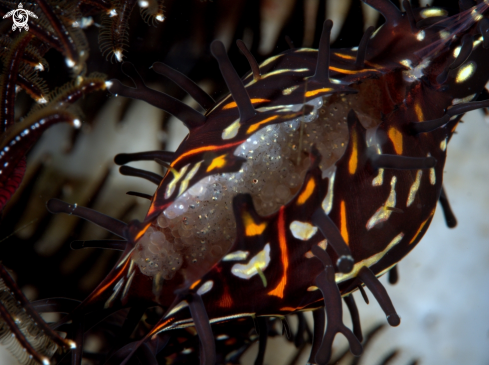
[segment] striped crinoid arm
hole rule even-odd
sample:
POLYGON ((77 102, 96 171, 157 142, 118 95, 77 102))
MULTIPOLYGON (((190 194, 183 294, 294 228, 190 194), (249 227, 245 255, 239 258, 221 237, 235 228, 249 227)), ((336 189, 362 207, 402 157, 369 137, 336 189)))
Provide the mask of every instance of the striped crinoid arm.
MULTIPOLYGON (((36 71, 23 64, 20 68, 22 52, 13 52, 17 47, 11 51, 11 61, 6 64, 5 70, 17 69, 15 73, 3 76, 2 91, 2 119, 5 130, 0 148, 0 158, 2 165, 0 180, 0 208, 3 208, 10 198, 14 194, 21 182, 26 168, 25 155, 41 136, 44 131, 55 124, 68 122, 77 127, 81 125, 80 121, 73 113, 64 110, 85 95, 91 92, 105 89, 105 77, 100 74, 93 74, 86 77, 79 76, 73 81, 49 94, 42 80, 37 77, 36 71), (14 123, 13 113, 15 102, 15 86, 23 88, 38 102, 25 119, 18 123, 14 123)), ((22 45, 23 37, 18 43, 22 45)))
POLYGON ((99 33, 99 38, 100 50, 105 57, 113 61, 115 56, 116 61, 123 62, 124 52, 127 47, 129 39, 128 22, 131 14, 137 2, 136 0, 120 1, 122 0, 114 0, 112 3, 112 9, 108 14, 104 14, 102 22, 102 27, 99 33))
POLYGON ((2 264, 0 264, 0 307, 1 327, 0 342, 5 345, 17 359, 21 364, 33 364, 37 363, 48 364, 55 353, 60 353, 77 347, 72 340, 62 338, 57 332, 53 331, 34 308, 25 296, 2 264))
MULTIPOLYGON (((42 57, 41 52, 37 47, 29 43, 26 47, 22 56, 22 62, 34 69, 39 71, 43 71, 48 69, 48 64, 46 60, 42 57)), ((14 44, 14 40, 7 35, 2 35, 4 36, 0 36, 0 55, 3 59, 7 59, 8 55, 14 44)))
POLYGON ((58 40, 61 46, 61 51, 66 58, 65 61, 67 66, 73 69, 75 74, 79 74, 85 68, 84 63, 88 56, 88 44, 84 35, 79 29, 73 26, 73 16, 79 17, 80 15, 77 9, 65 2, 56 2, 52 4, 45 0, 35 0, 42 12, 43 24, 45 29, 52 29, 58 40))
POLYGON ((141 16, 148 25, 156 26, 161 23, 165 20, 164 11, 164 0, 143 0, 138 2, 139 4, 141 16))

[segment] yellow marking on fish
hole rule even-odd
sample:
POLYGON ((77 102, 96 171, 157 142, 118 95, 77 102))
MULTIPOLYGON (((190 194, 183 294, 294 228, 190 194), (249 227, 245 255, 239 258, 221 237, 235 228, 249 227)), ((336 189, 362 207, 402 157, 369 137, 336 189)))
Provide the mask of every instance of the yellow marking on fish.
POLYGON ((317 233, 318 229, 317 227, 307 222, 303 222, 295 220, 296 221, 291 222, 289 226, 289 228, 293 236, 298 239, 305 241, 309 240, 312 237, 317 233))
POLYGON ((347 245, 349 244, 349 235, 347 227, 347 218, 345 201, 343 200, 341 201, 340 210, 341 221, 340 228, 340 232, 344 240, 347 245))
POLYGON ((398 155, 402 155, 403 153, 403 138, 402 134, 397 128, 393 127, 392 127, 388 130, 388 134, 389 138, 393 144, 395 150, 398 155))
POLYGON ((222 155, 217 157, 213 159, 211 163, 208 167, 206 171, 207 172, 209 172, 215 169, 217 169, 221 168, 226 165, 226 154, 224 154, 222 155))
POLYGON ((419 103, 417 101, 414 105, 415 112, 419 122, 425 121, 424 120, 424 114, 422 109, 419 103))
POLYGON ((334 55, 339 56, 337 57, 349 60, 356 60, 356 56, 349 55, 345 54, 338 53, 334 53, 334 55))
POLYGON ((297 201, 297 205, 301 205, 305 203, 310 197, 314 191, 316 184, 315 180, 312 178, 310 178, 304 190, 299 196, 297 201))
MULTIPOLYGON (((230 109, 235 108, 237 107, 237 103, 233 101, 223 106, 222 110, 226 110, 230 109)), ((267 102, 271 101, 267 99, 255 98, 253 99, 251 99, 251 103, 254 104, 267 102)))
POLYGON ((420 226, 418 230, 412 239, 409 244, 413 244, 416 240, 427 223, 433 216, 435 212, 435 209, 433 209, 430 215, 420 226))
POLYGON ((329 179, 328 190, 327 194, 322 203, 322 207, 325 213, 329 214, 332 208, 333 202, 333 198, 335 173, 334 171, 332 175, 329 179))
POLYGON ((366 225, 367 230, 369 230, 379 223, 384 222, 388 220, 393 211, 393 210, 388 208, 394 208, 396 204, 396 193, 395 188, 397 180, 396 176, 393 176, 391 180, 391 190, 389 195, 384 205, 379 208, 369 220, 366 225))
POLYGON ((178 183, 184 176, 190 164, 188 164, 185 166, 179 171, 170 166, 169 171, 174 174, 172 175, 174 176, 172 180, 168 185, 166 189, 165 196, 165 198, 169 198, 173 193, 178 183))
POLYGON ((411 185, 410 190, 408 197, 406 206, 408 207, 413 203, 417 192, 420 186, 422 174, 423 173, 422 170, 418 170, 416 176, 416 178, 413 184, 411 185))
POLYGON ((241 124, 239 119, 237 119, 237 120, 224 129, 224 130, 222 133, 221 138, 224 140, 226 140, 234 138, 237 134, 239 130, 241 124))
POLYGON ((333 90, 333 88, 320 88, 322 89, 318 89, 306 92, 305 95, 305 97, 309 97, 314 96, 320 93, 325 93, 329 92, 333 90))
POLYGON ((149 223, 136 235, 135 240, 135 241, 139 240, 144 234, 150 226, 152 224, 150 223, 149 223))
POLYGON ((235 264, 231 269, 231 273, 236 276, 243 279, 247 280, 256 275, 259 275, 259 269, 262 273, 268 266, 270 262, 270 245, 268 242, 264 247, 264 249, 259 252, 250 260, 248 264, 235 264))
POLYGON ((353 146, 352 145, 352 150, 349 162, 349 174, 354 175, 357 169, 358 163, 358 150, 357 135, 355 129, 353 129, 351 133, 352 140, 353 146))
POLYGON ((447 16, 448 14, 448 12, 446 10, 438 8, 432 7, 424 9, 423 8, 420 12, 421 17, 425 19, 430 17, 443 16, 447 16))
POLYGON ((303 68, 299 69, 281 69, 270 72, 261 76, 261 79, 280 74, 290 72, 298 72, 300 73, 309 71, 309 69, 307 68, 303 68))
POLYGON ((195 281, 190 287, 191 291, 192 290, 201 282, 200 278, 199 280, 195 281))
POLYGON ((259 126, 267 123, 278 118, 278 115, 274 115, 276 116, 272 116, 260 122, 258 122, 254 124, 249 127, 246 133, 249 134, 250 134, 256 131, 259 127, 259 126))
POLYGON ((471 62, 467 64, 460 67, 457 73, 456 79, 456 83, 462 83, 466 81, 473 76, 476 70, 476 64, 473 60, 471 62))
POLYGON ((285 222, 284 211, 285 207, 283 205, 279 211, 277 224, 278 228, 278 236, 279 244, 281 252, 281 258, 283 269, 282 277, 276 288, 267 293, 271 296, 276 296, 280 298, 284 298, 284 290, 287 283, 287 272, 289 264, 288 252, 288 248, 286 239, 285 222))
POLYGON ((203 161, 201 161, 194 165, 194 166, 185 177, 181 184, 180 185, 179 193, 178 196, 182 195, 186 190, 188 187, 190 181, 195 175, 198 171, 203 161))
POLYGON ((350 70, 338 68, 338 67, 331 66, 330 65, 329 70, 334 71, 339 73, 352 75, 367 72, 379 72, 378 70, 374 69, 370 69, 354 70, 350 70))
POLYGON ((384 250, 377 254, 373 255, 370 257, 358 262, 354 264, 353 269, 350 273, 335 273, 335 279, 336 283, 339 283, 355 277, 357 276, 359 271, 364 267, 370 267, 382 259, 385 255, 388 252, 402 240, 405 234, 401 232, 390 242, 384 250))
POLYGON ((379 167, 378 174, 372 181, 372 186, 382 186, 383 184, 383 179, 384 169, 380 168, 379 167))
POLYGON ((252 217, 248 212, 244 212, 242 216, 243 221, 245 228, 245 232, 246 236, 250 237, 254 236, 261 235, 265 229, 267 225, 266 221, 260 224, 256 224, 252 217))

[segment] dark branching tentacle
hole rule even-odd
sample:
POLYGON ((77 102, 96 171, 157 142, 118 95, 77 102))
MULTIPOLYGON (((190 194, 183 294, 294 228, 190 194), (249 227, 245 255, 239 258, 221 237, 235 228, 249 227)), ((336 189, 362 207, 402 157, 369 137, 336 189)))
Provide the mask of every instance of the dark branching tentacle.
POLYGON ((75 319, 72 324, 73 334, 73 338, 77 345, 77 347, 71 354, 72 361, 72 365, 81 365, 83 356, 84 338, 84 316, 80 316, 82 317, 75 319))
POLYGON ((147 308, 145 305, 136 305, 131 307, 126 317, 122 326, 118 332, 117 337, 115 341, 119 346, 124 344, 124 343, 131 335, 134 331, 141 320, 147 308))
POLYGON ((152 172, 127 166, 126 167, 125 165, 120 167, 119 171, 122 175, 142 178, 151 182, 157 185, 159 185, 161 182, 163 178, 162 176, 152 172))
POLYGON ((286 339, 290 341, 293 339, 292 332, 288 323, 287 319, 284 316, 282 319, 281 317, 282 327, 282 336, 285 336, 286 339))
POLYGON ((313 364, 316 362, 316 356, 321 346, 322 341, 324 333, 325 321, 326 320, 325 311, 323 307, 317 309, 312 312, 314 321, 313 340, 312 346, 308 363, 313 364))
POLYGON ((421 122, 411 122, 410 125, 411 128, 414 133, 425 133, 433 131, 443 126, 449 122, 451 117, 447 114, 446 114, 442 117, 437 119, 421 122))
POLYGON ((469 57, 472 52, 473 48, 473 35, 467 34, 462 37, 462 45, 459 53, 455 60, 443 70, 441 74, 438 75, 436 80, 439 84, 443 84, 447 81, 450 71, 454 70, 460 67, 469 57))
POLYGON ((369 303, 369 299, 367 294, 362 285, 359 285, 358 288, 361 294, 364 301, 368 306, 369 303))
POLYGON ((139 100, 142 100, 154 106, 167 112, 180 120, 190 129, 194 129, 201 126, 205 123, 205 116, 175 98, 147 87, 143 80, 132 63, 125 62, 122 65, 122 72, 134 81, 136 88, 124 86, 119 80, 113 80, 107 81, 107 90, 115 95, 119 95, 139 100))
POLYGON ((293 42, 291 38, 287 35, 285 36, 285 40, 288 45, 290 49, 295 49, 294 43, 293 42))
POLYGON ((363 267, 359 272, 358 276, 365 284, 370 290, 375 297, 377 301, 386 315, 388 323, 392 326, 398 326, 400 323, 400 318, 396 312, 391 300, 388 295, 386 290, 377 278, 373 273, 368 267, 363 267))
POLYGON ((446 223, 449 228, 453 228, 457 226, 457 220, 452 210, 448 200, 444 186, 442 186, 442 187, 439 199, 440 204, 441 204, 445 219, 446 223))
POLYGON ((240 50, 247 59, 250 65, 253 75, 254 82, 255 81, 259 81, 261 77, 259 65, 253 55, 242 40, 237 40, 237 45, 240 50))
POLYGON ((413 11, 411 5, 409 1, 405 0, 403 0, 403 2, 402 3, 406 11, 407 16, 409 21, 412 33, 417 33, 418 29, 417 29, 413 11))
POLYGON ((200 295, 193 293, 188 299, 190 312, 194 322, 200 342, 202 351, 200 354, 200 365, 214 365, 216 362, 216 350, 215 341, 210 323, 203 301, 200 295))
POLYGON ((427 157, 423 158, 402 156, 394 155, 383 154, 379 155, 374 155, 370 157, 371 164, 374 168, 378 169, 382 168, 387 169, 412 170, 423 169, 427 169, 435 167, 437 160, 433 157, 427 157))
POLYGON ((71 249, 76 250, 87 248, 95 248, 106 249, 111 250, 124 251, 127 246, 127 240, 113 240, 109 239, 107 240, 99 240, 81 241, 83 240, 72 241, 70 245, 71 249))
POLYGON ((483 39, 483 48, 488 50, 489 46, 489 20, 488 18, 484 18, 479 21, 477 28, 480 34, 482 35, 483 39))
POLYGON ((389 270, 388 277, 388 282, 392 285, 396 284, 398 282, 399 278, 398 270, 397 265, 396 265, 389 270))
POLYGON ((393 361, 397 356, 399 354, 399 350, 397 349, 393 349, 395 350, 392 350, 386 355, 384 357, 379 363, 379 365, 387 365, 392 363, 392 359, 393 361))
POLYGON ((128 195, 143 198, 151 201, 153 197, 152 195, 138 192, 133 191, 129 191, 125 193, 128 195))
POLYGON ((351 272, 354 262, 351 252, 333 221, 325 214, 323 208, 318 208, 312 217, 313 224, 317 226, 323 235, 328 241, 328 242, 338 255, 338 259, 336 264, 340 272, 345 273, 351 272))
POLYGON ((450 121, 451 117, 458 116, 474 110, 481 109, 489 107, 489 100, 484 100, 480 101, 476 101, 458 104, 448 109, 443 117, 433 120, 421 122, 411 122, 410 127, 413 133, 425 133, 430 132, 442 127, 450 121))
POLYGON ((254 365, 263 365, 266 348, 267 344, 268 336, 268 331, 267 318, 263 317, 256 317, 255 320, 255 324, 257 331, 259 335, 258 344, 258 352, 255 360, 254 365))
POLYGON ((344 85, 335 84, 331 82, 329 72, 331 51, 330 47, 331 43, 330 37, 333 24, 332 20, 326 20, 323 25, 318 51, 315 74, 307 80, 309 92, 313 92, 315 96, 319 92, 327 93, 333 91, 350 94, 359 92, 356 90, 344 85))
POLYGON ((129 153, 125 153, 119 154, 115 156, 114 161, 117 165, 124 165, 130 162, 137 161, 152 161, 156 159, 159 159, 166 162, 171 163, 175 158, 175 153, 167 151, 145 151, 147 152, 129 153))
POLYGON ((252 104, 249 96, 241 80, 228 57, 226 50, 222 42, 218 41, 214 41, 211 45, 211 52, 218 62, 221 73, 235 102, 236 102, 240 117, 240 122, 244 123, 254 117, 257 113, 252 104))
POLYGON ((35 301, 31 303, 32 307, 39 313, 45 313, 49 312, 58 313, 69 313, 73 311, 81 302, 81 301, 73 299, 65 298, 50 298, 48 299, 44 299, 35 301))
POLYGON ((85 207, 81 207, 76 204, 69 204, 58 199, 50 199, 47 204, 48 211, 54 214, 60 213, 64 213, 82 218, 97 225, 118 236, 125 239, 125 233, 127 226, 127 224, 121 221, 103 214, 94 210, 85 207))
POLYGON ((460 11, 461 12, 471 9, 474 5, 474 1, 472 0, 460 0, 458 1, 459 5, 460 11))
POLYGON ((211 109, 215 104, 214 99, 190 79, 186 76, 178 71, 161 62, 157 62, 152 65, 152 68, 155 72, 168 78, 180 87, 186 92, 206 110, 211 109))
POLYGON ((323 84, 330 84, 329 76, 330 56, 330 38, 331 30, 333 26, 333 22, 329 19, 324 22, 318 50, 317 62, 316 66, 315 75, 310 79, 323 84))
POLYGON ((363 341, 363 337, 361 328, 361 324, 359 314, 359 312, 354 299, 353 294, 346 295, 348 296, 343 297, 343 299, 347 306, 349 310, 351 316, 353 327, 353 332, 359 341, 361 342, 363 341))
POLYGON ((322 291, 326 312, 327 320, 326 331, 323 338, 321 346, 316 356, 316 362, 320 364, 327 364, 331 357, 332 343, 336 334, 340 332, 346 337, 349 343, 351 351, 354 355, 359 356, 363 351, 362 345, 354 334, 342 323, 342 307, 341 296, 335 280, 335 271, 330 258, 326 251, 318 246, 313 246, 312 253, 321 261, 324 266, 324 270, 317 276, 315 281, 317 286, 322 291))
POLYGON ((305 342, 305 334, 307 331, 307 323, 304 315, 301 311, 297 313, 298 326, 297 331, 294 337, 294 344, 296 348, 301 348, 302 346, 305 342))
POLYGON ((402 15, 399 9, 389 0, 361 0, 366 4, 370 6, 380 12, 385 18, 387 23, 395 24, 402 19, 402 15))
POLYGON ((355 62, 355 68, 358 69, 363 69, 365 65, 365 60, 367 48, 370 38, 372 34, 375 29, 373 26, 371 26, 367 28, 367 29, 364 33, 358 47, 357 56, 355 62))

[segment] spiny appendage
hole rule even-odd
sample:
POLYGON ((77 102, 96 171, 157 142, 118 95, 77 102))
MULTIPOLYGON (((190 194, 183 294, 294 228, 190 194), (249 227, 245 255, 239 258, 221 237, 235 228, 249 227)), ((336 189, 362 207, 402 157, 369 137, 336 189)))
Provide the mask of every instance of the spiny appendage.
POLYGON ((125 62, 122 66, 122 72, 132 79, 136 87, 133 88, 125 86, 118 80, 111 80, 106 82, 108 91, 117 96, 119 95, 145 101, 154 106, 166 111, 181 120, 190 129, 196 128, 202 126, 206 120, 205 116, 178 100, 170 96, 147 87, 143 80, 137 71, 133 64, 125 62))
MULTIPOLYGON (((345 85, 338 84, 331 81, 329 73, 331 52, 330 45, 330 37, 333 24, 332 20, 326 20, 324 23, 319 45, 316 68, 314 75, 307 80, 307 91, 305 95, 306 99, 334 93, 341 93, 346 94, 357 93, 357 90, 345 85)), ((358 56, 354 67, 363 67, 365 54, 368 40, 364 41, 363 49, 359 50, 358 56)), ((367 33, 372 32, 371 28, 367 33)))
POLYGON ((226 50, 222 42, 218 41, 214 41, 211 45, 211 51, 216 60, 218 61, 221 73, 232 96, 237 105, 241 124, 245 123, 255 116, 257 113, 251 102, 250 98, 241 80, 228 57, 226 50))
MULTIPOLYGON (((316 353, 315 358, 316 362, 320 364, 327 364, 331 357, 332 343, 336 333, 340 332, 348 339, 352 353, 356 356, 362 355, 363 350, 358 338, 342 323, 342 305, 341 296, 335 280, 335 271, 331 260, 326 252, 318 246, 313 246, 312 253, 321 261, 324 266, 324 270, 315 279, 316 284, 323 294, 327 319, 326 331, 323 337, 322 342, 316 353)), ((324 327, 324 324, 319 324, 319 328, 324 327)))
MULTIPOLYGON (((351 132, 353 128, 356 129, 361 137, 357 140, 358 142, 357 151, 362 151, 362 155, 359 157, 358 166, 369 164, 375 169, 394 169, 405 170, 428 169, 436 166, 436 159, 432 157, 415 157, 386 154, 380 154, 372 147, 367 147, 366 142, 366 130, 361 124, 355 111, 351 109, 348 115, 347 119, 350 130, 350 137, 357 134, 351 132)), ((352 152, 355 153, 352 149, 355 144, 351 140, 347 148, 347 154, 352 152)))
POLYGON ((389 0, 361 0, 366 4, 370 6, 378 11, 383 15, 386 20, 387 24, 394 23, 398 22, 402 17, 402 14, 398 8, 389 0))
POLYGON ((446 223, 446 225, 450 228, 455 228, 457 225, 457 220, 451 208, 444 186, 442 186, 441 192, 440 194, 439 201, 443 211, 446 223))
POLYGON ((432 120, 421 122, 411 122, 409 125, 413 133, 419 134, 420 133, 426 133, 431 132, 443 127, 450 122, 461 119, 462 115, 468 112, 479 109, 488 108, 489 106, 489 100, 483 100, 481 101, 475 101, 463 103, 458 104, 446 110, 445 114, 440 118, 432 120))
POLYGON ((95 224, 120 237, 125 239, 127 235, 127 224, 114 218, 108 216, 91 209, 79 206, 76 204, 70 204, 57 199, 50 199, 47 204, 47 210, 54 214, 63 213, 76 216, 84 219, 95 224))
POLYGON ((0 264, 0 310, 1 324, 0 342, 8 348, 11 352, 21 363, 26 364, 36 363, 47 364, 51 363, 49 359, 55 354, 77 347, 73 341, 60 337, 42 318, 17 286, 3 265, 0 264))

